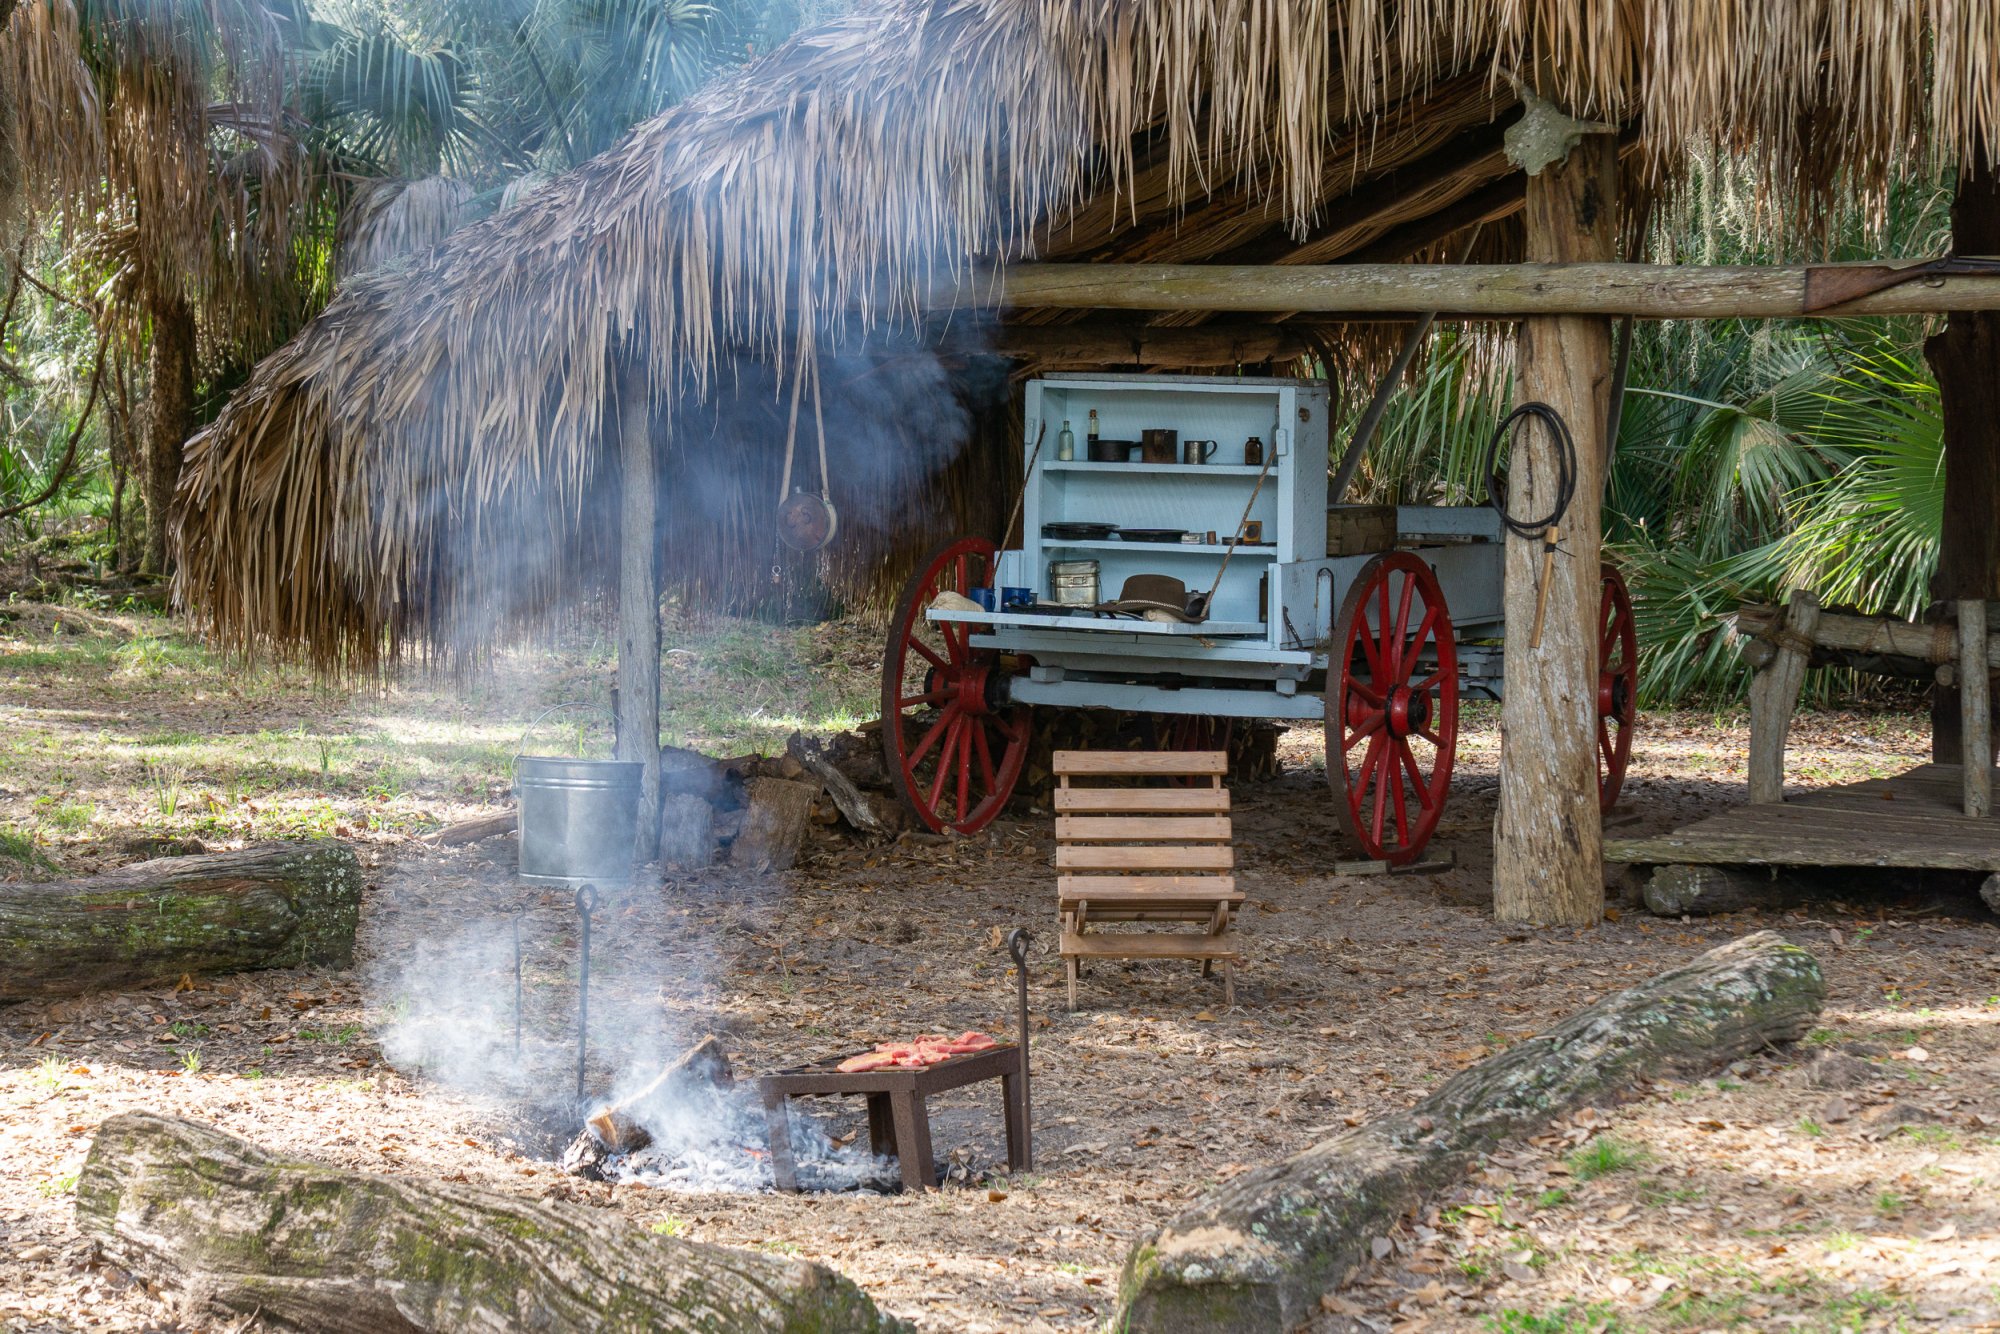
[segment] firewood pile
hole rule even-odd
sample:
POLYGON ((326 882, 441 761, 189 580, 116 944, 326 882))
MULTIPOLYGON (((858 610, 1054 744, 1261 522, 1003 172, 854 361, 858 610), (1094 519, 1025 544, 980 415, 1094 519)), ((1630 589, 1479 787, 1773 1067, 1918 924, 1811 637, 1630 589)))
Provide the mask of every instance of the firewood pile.
MULTIPOLYGON (((685 871, 723 862, 756 870, 784 870, 794 865, 808 838, 894 838, 924 831, 896 795, 882 751, 879 720, 823 739, 794 732, 783 753, 716 758, 677 745, 662 747, 660 860, 667 866, 685 871)), ((1157 749, 1167 745, 1171 722, 1153 715, 1104 710, 1040 710, 1015 800, 1019 811, 1043 803, 1054 785, 1052 754, 1059 749, 1157 749)), ((1233 784, 1277 777, 1277 727, 1267 722, 1239 720, 1226 731, 1233 784)), ((435 832, 426 840, 437 846, 456 846, 506 834, 515 829, 512 813, 460 823, 435 832)))

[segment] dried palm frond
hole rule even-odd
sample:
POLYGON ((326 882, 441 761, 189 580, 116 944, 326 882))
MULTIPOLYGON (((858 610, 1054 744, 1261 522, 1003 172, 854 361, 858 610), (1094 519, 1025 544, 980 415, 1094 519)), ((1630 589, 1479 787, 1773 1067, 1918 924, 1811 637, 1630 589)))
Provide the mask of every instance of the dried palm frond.
MULTIPOLYGON (((1640 174, 1670 184, 1690 147, 1753 163, 1777 225, 1810 233, 1816 201, 1869 198, 1905 168, 1997 143, 1993 7, 1965 0, 1869 5, 1847 0, 1048 0, 878 0, 788 43, 635 130, 613 148, 390 271, 360 275, 307 333, 264 362, 215 425, 190 445, 177 593, 230 646, 300 653, 322 668, 370 667, 408 642, 461 658, 594 588, 616 475, 604 428, 619 363, 642 365, 661 422, 669 549, 692 539, 689 574, 714 585, 759 568, 786 430, 773 426, 715 450, 717 403, 777 402, 807 364, 868 365, 887 335, 917 327, 927 293, 990 265, 1127 229, 1209 225, 1192 206, 1226 198, 1217 227, 1246 212, 1307 235, 1320 208, 1423 144, 1422 129, 1461 95, 1496 115, 1511 71, 1577 115, 1642 126, 1640 174), (1413 117, 1406 104, 1443 97, 1444 108, 1413 117)), ((849 471, 894 521, 856 530, 829 570, 845 586, 879 583, 893 567, 883 549, 952 507, 933 468, 893 468, 913 436, 890 430, 849 471)), ((907 405, 855 396, 851 424, 963 402, 933 387, 907 405)), ((953 462, 970 519, 1005 463, 953 462)), ((1014 455, 1019 438, 980 419, 953 428, 1014 455)), ((1502 223, 1481 244, 1514 257, 1517 229, 1502 223)))

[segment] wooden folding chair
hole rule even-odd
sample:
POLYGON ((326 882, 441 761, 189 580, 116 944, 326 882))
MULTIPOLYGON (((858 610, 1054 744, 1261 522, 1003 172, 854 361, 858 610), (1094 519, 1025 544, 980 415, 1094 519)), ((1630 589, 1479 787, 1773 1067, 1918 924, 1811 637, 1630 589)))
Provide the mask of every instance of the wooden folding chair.
POLYGON ((1227 1003, 1233 1004, 1233 965, 1239 956, 1231 922, 1243 899, 1234 882, 1230 792, 1222 784, 1229 757, 1220 751, 1058 751, 1053 754, 1061 950, 1066 966, 1070 1005, 1074 1010, 1081 960, 1089 958, 1163 958, 1200 960, 1204 977, 1221 963, 1227 1003), (1201 932, 1104 932, 1103 923, 1200 923, 1201 932), (1139 779, 1135 785, 1085 786, 1073 781, 1080 778, 1139 779), (1174 779, 1189 780, 1186 786, 1164 785, 1174 779))

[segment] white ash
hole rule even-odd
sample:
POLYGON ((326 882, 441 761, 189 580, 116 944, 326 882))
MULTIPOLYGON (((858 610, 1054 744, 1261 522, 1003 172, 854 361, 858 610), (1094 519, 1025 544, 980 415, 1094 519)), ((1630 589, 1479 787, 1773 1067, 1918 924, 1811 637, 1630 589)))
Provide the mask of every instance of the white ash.
MULTIPOLYGON (((766 1118, 753 1084, 740 1084, 728 1088, 706 1087, 676 1099, 665 1109, 650 1109, 643 1123, 654 1138, 650 1146, 608 1158, 601 1169, 610 1180, 689 1191, 754 1192, 775 1190, 766 1118)), ((862 1141, 865 1130, 846 1146, 835 1141, 824 1122, 809 1114, 795 1099, 789 1116, 791 1148, 800 1189, 819 1192, 892 1191, 901 1179, 895 1159, 873 1154, 862 1141)))

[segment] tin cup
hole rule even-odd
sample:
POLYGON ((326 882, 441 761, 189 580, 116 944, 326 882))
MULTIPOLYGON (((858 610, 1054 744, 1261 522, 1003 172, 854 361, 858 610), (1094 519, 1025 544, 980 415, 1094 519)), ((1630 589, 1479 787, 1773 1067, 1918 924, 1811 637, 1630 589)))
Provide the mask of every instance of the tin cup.
POLYGON ((979 586, 969 590, 969 597, 985 611, 992 612, 995 608, 995 590, 988 586, 979 586))

